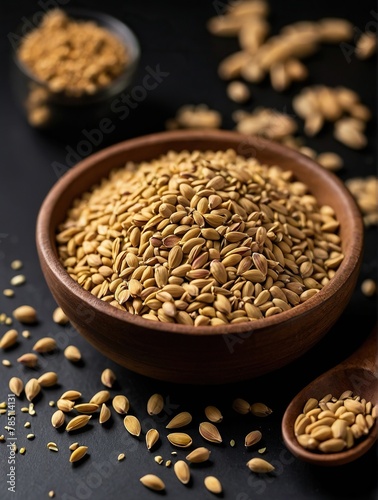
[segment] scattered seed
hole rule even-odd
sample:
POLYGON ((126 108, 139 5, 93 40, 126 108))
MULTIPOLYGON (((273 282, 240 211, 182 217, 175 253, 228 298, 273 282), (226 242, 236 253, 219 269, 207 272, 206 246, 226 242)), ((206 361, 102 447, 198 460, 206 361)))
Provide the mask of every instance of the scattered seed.
POLYGON ((103 390, 98 392, 90 399, 90 403, 94 403, 100 406, 101 405, 109 400, 111 396, 110 397, 110 392, 107 390, 103 390))
POLYGON ((99 418, 99 423, 102 424, 109 420, 111 416, 111 412, 107 405, 104 402, 101 407, 99 418))
POLYGON ((115 411, 120 414, 124 414, 128 413, 130 406, 130 405, 129 401, 127 397, 123 395, 115 395, 112 401, 112 405, 115 411))
POLYGON ((218 478, 214 476, 206 476, 204 479, 204 484, 207 490, 215 494, 221 494, 223 490, 222 485, 218 478))
POLYGON ((146 474, 140 478, 140 482, 149 489, 157 491, 161 491, 165 489, 165 485, 163 481, 157 476, 153 474, 146 474))
POLYGON ((250 412, 254 415, 260 417, 265 417, 271 414, 273 412, 272 411, 268 406, 263 403, 255 403, 250 406, 250 412))
POLYGON ((236 443, 234 439, 231 439, 230 442, 230 446, 233 447, 234 447, 236 443))
POLYGON ((43 387, 50 387, 56 385, 58 381, 58 375, 54 372, 50 371, 52 372, 47 372, 38 377, 38 381, 42 388, 43 387))
POLYGON ((109 368, 108 368, 104 370, 103 371, 101 375, 101 382, 106 386, 110 388, 112 388, 113 385, 116 379, 116 376, 114 372, 109 368))
POLYGON ((217 423, 219 423, 223 421, 223 416, 219 409, 217 407, 213 406, 207 406, 205 409, 205 414, 207 418, 210 422, 217 423))
POLYGON ((245 447, 250 447, 259 442, 262 438, 262 434, 259 430, 255 430, 250 432, 245 436, 245 447))
POLYGON ((120 453, 117 458, 118 461, 123 461, 125 459, 125 455, 124 453, 120 453))
POLYGON ((51 337, 44 337, 40 339, 34 344, 34 345, 32 349, 35 351, 39 353, 45 353, 50 352, 56 349, 57 345, 55 340, 51 337))
POLYGON ((20 259, 16 259, 12 261, 10 265, 11 269, 16 270, 18 270, 22 268, 23 267, 23 263, 20 259))
POLYGON ((20 447, 19 453, 22 455, 24 455, 26 451, 26 448, 22 447, 21 449, 20 447))
POLYGON ((30 331, 28 330, 23 330, 22 332, 22 336, 27 339, 30 338, 31 334, 30 336, 30 331))
POLYGON ((16 396, 20 396, 24 388, 24 384, 22 380, 18 377, 12 377, 9 381, 9 387, 10 391, 16 395, 16 396))
POLYGON ((47 442, 47 448, 51 451, 58 452, 59 450, 57 444, 53 442, 49 442, 48 444, 47 442))
POLYGON ((74 409, 80 413, 87 414, 95 413, 99 408, 99 405, 98 405, 94 403, 81 403, 79 404, 75 404, 73 408, 74 409))
POLYGON ((55 496, 55 492, 52 490, 50 490, 48 494, 49 498, 54 498, 55 496))
POLYGON ((57 307, 53 312, 53 313, 52 317, 54 322, 61 325, 65 325, 69 322, 69 318, 66 315, 61 308, 62 307, 57 307))
POLYGON ((174 446, 181 448, 185 448, 189 447, 192 443, 192 438, 186 433, 177 432, 175 433, 171 433, 167 435, 167 438, 170 443, 174 446))
POLYGON ((13 311, 13 317, 21 323, 26 324, 32 324, 36 323, 37 319, 37 313, 35 309, 31 306, 27 305, 23 305, 18 307, 13 311))
POLYGON ((211 452, 208 448, 204 447, 198 447, 191 452, 186 456, 186 460, 192 463, 201 463, 206 461, 209 459, 211 452))
POLYGON ((72 463, 74 463, 82 459, 87 453, 88 447, 86 446, 80 446, 74 450, 71 454, 69 460, 72 463))
POLYGON ((56 404, 58 408, 59 409, 65 413, 66 413, 70 412, 73 408, 75 404, 74 401, 71 401, 67 399, 59 399, 56 404))
POLYGON ((160 465, 162 464, 164 460, 162 456, 159 455, 154 457, 155 462, 159 464, 160 465))
POLYGON ((91 419, 92 415, 80 415, 71 419, 67 424, 65 429, 67 432, 74 431, 83 427, 88 424, 89 420, 91 419))
POLYGON ((149 415, 157 415, 163 410, 164 406, 164 400, 162 395, 157 393, 151 396, 148 400, 147 405, 147 411, 149 415))
POLYGON ((32 353, 26 353, 17 358, 17 362, 27 367, 32 368, 36 367, 38 363, 38 357, 36 354, 32 353))
POLYGON ((74 345, 70 345, 66 347, 64 351, 64 356, 70 361, 75 363, 81 360, 81 353, 79 349, 75 346, 74 345))
POLYGON ((136 416, 132 415, 126 415, 124 418, 124 425, 127 431, 132 435, 137 437, 140 436, 141 432, 141 426, 140 422, 136 416))
POLYGON ((65 422, 65 415, 63 411, 62 410, 58 410, 54 412, 51 418, 51 422, 53 427, 56 428, 58 428, 62 426, 65 422))
POLYGON ((241 398, 237 398, 233 400, 232 407, 237 413, 244 414, 248 414, 250 411, 250 404, 245 400, 241 398))
POLYGON ((361 290, 364 295, 368 297, 371 297, 375 295, 376 293, 377 286, 375 281, 372 279, 365 279, 361 284, 361 290))
POLYGON ((72 443, 69 447, 69 450, 72 451, 76 450, 78 448, 79 444, 78 442, 76 442, 72 443))
POLYGON ((6 367, 8 367, 12 366, 12 363, 7 359, 3 359, 2 361, 2 365, 6 367))
POLYGON ((190 476, 191 476, 189 467, 187 463, 183 460, 178 460, 174 465, 174 471, 176 476, 182 484, 188 484, 190 480, 190 476))
POLYGON ((31 427, 31 423, 28 421, 27 420, 24 424, 25 429, 26 428, 30 428, 31 427))
POLYGON ((183 427, 189 424, 192 420, 192 415, 188 412, 181 412, 175 416, 170 420, 166 426, 167 429, 178 428, 183 427))
POLYGON ((215 425, 209 422, 201 422, 199 425, 199 432, 202 437, 208 441, 215 443, 220 443, 222 442, 222 438, 219 431, 215 425))
POLYGON ((25 276, 20 274, 21 275, 16 275, 11 278, 10 283, 13 286, 19 286, 25 283, 26 281, 26 280, 25 276))
POLYGON ((249 460, 246 465, 252 472, 261 473, 269 473, 275 470, 275 467, 271 464, 265 460, 260 458, 255 457, 249 460))
POLYGON ((148 430, 145 437, 147 449, 150 450, 152 449, 159 439, 159 432, 157 431, 158 430, 153 428, 148 430))
POLYGON ((82 393, 76 390, 70 390, 66 391, 61 395, 59 399, 64 400, 75 401, 81 397, 82 395, 82 393))
POLYGON ((18 338, 18 334, 17 330, 13 329, 11 329, 4 333, 0 340, 0 348, 5 349, 7 349, 12 346, 16 343, 18 338))
POLYGON ((15 295, 13 290, 11 289, 4 289, 3 291, 3 295, 7 297, 13 297, 15 295))
MULTIPOLYGON (((37 379, 35 378, 30 378, 26 383, 24 389, 26 397, 28 401, 32 401, 39 393, 41 389, 41 387, 37 379)), ((30 414, 30 407, 28 410, 30 414)))

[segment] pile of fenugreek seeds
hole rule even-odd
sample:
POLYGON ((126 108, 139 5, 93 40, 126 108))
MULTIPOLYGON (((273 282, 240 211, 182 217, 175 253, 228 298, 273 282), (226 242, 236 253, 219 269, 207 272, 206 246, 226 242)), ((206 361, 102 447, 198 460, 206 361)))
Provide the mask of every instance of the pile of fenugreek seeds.
POLYGON ((60 259, 70 276, 92 294, 118 308, 151 320, 197 326, 247 322, 281 313, 313 297, 334 275, 344 258, 338 233, 339 224, 331 207, 320 206, 305 184, 296 180, 291 171, 285 171, 276 165, 270 166, 262 164, 255 158, 245 158, 230 149, 225 151, 170 151, 158 158, 138 164, 132 163, 114 171, 75 202, 58 230, 56 237, 60 259))
POLYGON ((36 78, 47 85, 49 91, 58 93, 62 92, 69 96, 79 97, 86 94, 93 94, 107 86, 124 71, 128 61, 128 53, 124 43, 115 35, 108 30, 92 21, 77 20, 70 17, 63 11, 59 9, 51 9, 43 18, 39 26, 33 30, 21 41, 17 54, 19 59, 30 71, 36 78))

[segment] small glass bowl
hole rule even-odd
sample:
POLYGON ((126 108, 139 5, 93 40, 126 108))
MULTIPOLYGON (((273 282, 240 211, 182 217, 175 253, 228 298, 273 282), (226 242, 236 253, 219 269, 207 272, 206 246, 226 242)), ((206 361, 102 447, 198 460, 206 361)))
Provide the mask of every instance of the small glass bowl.
MULTIPOLYGON (((69 96, 63 92, 52 92, 49 88, 47 82, 42 81, 34 75, 18 57, 18 47, 15 47, 12 59, 11 78, 12 87, 16 100, 30 125, 37 129, 66 135, 81 131, 83 128, 98 125, 100 120, 111 115, 111 106, 113 101, 132 84, 140 58, 140 45, 136 36, 130 28, 119 20, 105 13, 84 9, 68 8, 63 11, 72 19, 79 21, 92 21, 114 34, 124 43, 128 53, 128 62, 123 72, 108 85, 91 94, 85 93, 79 96, 69 96)), ((19 42, 25 34, 19 37, 19 42)))

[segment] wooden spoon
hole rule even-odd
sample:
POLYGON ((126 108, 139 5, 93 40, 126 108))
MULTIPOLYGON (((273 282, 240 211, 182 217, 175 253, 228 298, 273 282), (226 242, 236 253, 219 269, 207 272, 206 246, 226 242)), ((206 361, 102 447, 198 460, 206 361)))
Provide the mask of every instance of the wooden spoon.
POLYGON ((377 422, 370 430, 369 434, 360 438, 353 447, 347 450, 333 453, 326 453, 308 450, 299 444, 294 433, 294 423, 297 417, 301 413, 306 402, 310 398, 322 399, 327 393, 337 397, 347 390, 352 390, 353 394, 372 402, 373 406, 378 403, 377 354, 377 328, 376 326, 359 349, 340 364, 332 368, 311 382, 295 396, 285 411, 282 422, 282 434, 285 444, 293 455, 307 462, 323 466, 336 466, 350 462, 358 458, 368 451, 377 440, 377 422))

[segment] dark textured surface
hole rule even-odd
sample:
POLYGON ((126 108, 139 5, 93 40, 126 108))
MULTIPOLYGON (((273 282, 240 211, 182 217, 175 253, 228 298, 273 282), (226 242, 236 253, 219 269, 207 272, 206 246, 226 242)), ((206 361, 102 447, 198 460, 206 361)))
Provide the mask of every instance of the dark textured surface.
MULTIPOLYGON (((60 386, 44 390, 35 402, 37 414, 32 417, 20 411, 26 398, 16 400, 16 434, 18 446, 27 448, 25 456, 16 456, 16 493, 7 492, 9 467, 7 443, 0 443, 0 498, 41 499, 52 489, 62 499, 154 498, 157 494, 146 489, 138 481, 146 473, 158 473, 167 485, 164 497, 171 499, 213 498, 203 487, 203 478, 209 474, 217 476, 223 483, 225 499, 248 500, 253 498, 284 499, 319 499, 352 498, 369 500, 377 497, 377 454, 375 448, 356 462, 334 469, 318 468, 294 459, 282 442, 280 427, 282 415, 292 396, 311 380, 353 352, 376 322, 376 298, 365 298, 358 287, 364 278, 377 276, 377 228, 366 229, 364 259, 355 293, 343 315, 323 340, 307 354, 286 368, 258 379, 219 387, 190 387, 158 382, 134 374, 117 366, 99 354, 71 326, 61 327, 53 323, 51 316, 55 304, 42 276, 35 247, 35 222, 40 205, 59 174, 55 163, 70 166, 68 151, 76 150, 83 136, 66 131, 57 137, 39 133, 28 126, 14 100, 9 77, 11 46, 8 35, 28 16, 41 11, 43 2, 1 2, 0 62, 1 66, 0 93, 1 101, 0 136, 2 157, 0 187, 0 290, 7 288, 14 273, 9 266, 14 258, 22 259, 27 280, 11 300, 0 294, 0 311, 9 315, 16 306, 27 302, 37 308, 40 322, 30 328, 31 340, 21 338, 19 344, 0 356, 12 361, 13 367, 0 366, 0 401, 7 401, 9 377, 17 374, 24 380, 50 370, 58 372, 60 386), (152 452, 148 452, 142 439, 134 439, 126 433, 120 415, 114 415, 109 426, 100 427, 95 415, 87 429, 72 436, 51 428, 49 400, 56 400, 66 389, 79 389, 85 401, 102 388, 100 373, 106 366, 114 369, 118 380, 111 393, 125 393, 130 400, 132 413, 140 418, 144 432, 155 425, 161 433, 161 444, 152 452), (172 448, 167 441, 165 425, 176 412, 190 410, 194 418, 187 430, 193 437, 195 446, 209 446, 212 452, 209 464, 192 467, 192 483, 186 487, 180 484, 171 469, 156 464, 152 458, 158 454, 169 460, 172 448), (244 449, 244 434, 259 428, 263 434, 262 446, 267 448, 264 457, 276 466, 275 473, 265 476, 254 475, 244 465, 257 451, 244 449), (198 433, 198 423, 205 419, 203 408, 210 403, 220 407, 225 420, 218 426, 225 441, 220 445, 206 444, 198 433), (30 351, 36 339, 48 335, 54 336, 60 347, 54 354, 41 356, 38 370, 21 368, 15 360, 23 353, 30 351), (241 397, 251 402, 262 401, 274 410, 266 419, 235 414, 230 408, 234 397, 241 397), (167 401, 164 412, 155 419, 146 414, 146 401, 153 392, 161 392, 167 401), (89 446, 88 458, 76 466, 70 465, 68 447, 74 440, 89 446), (82 349, 84 361, 82 366, 71 366, 61 352, 70 342, 82 349), (25 420, 30 420, 34 441, 26 440, 25 420), (57 454, 46 449, 47 441, 55 441, 60 448, 57 454), (118 463, 115 458, 120 451, 126 454, 125 461, 118 463), (229 439, 235 439, 236 447, 229 447, 229 439)), ((111 0, 105 3, 90 0, 68 4, 101 10, 114 15, 129 24, 140 39, 142 58, 135 85, 141 84, 147 67, 160 69, 170 74, 122 120, 120 112, 113 115, 114 129, 93 151, 127 138, 162 130, 179 105, 204 102, 223 113, 223 128, 234 128, 231 112, 239 108, 225 97, 226 84, 217 77, 216 68, 221 59, 238 48, 235 40, 212 37, 205 29, 206 20, 217 12, 224 2, 121 1, 111 0)), ((337 174, 344 180, 358 176, 376 175, 376 60, 358 61, 352 53, 349 63, 339 46, 329 45, 307 60, 310 76, 306 83, 342 84, 358 91, 363 102, 373 110, 374 118, 368 125, 369 146, 362 151, 353 151, 333 140, 330 128, 326 127, 317 137, 306 141, 318 151, 332 150, 342 155, 346 166, 337 174)), ((333 16, 348 18, 354 25, 357 33, 367 27, 376 32, 377 8, 373 2, 271 2, 271 21, 273 33, 289 22, 333 16)), ((253 99, 246 109, 262 105, 292 112, 291 98, 303 86, 298 84, 283 94, 273 92, 269 83, 252 87, 253 99)), ((0 415, 0 434, 7 436, 7 415, 0 415)), ((185 458, 185 451, 177 450, 177 457, 185 458)), ((8 329, 0 325, 0 335, 8 329)), ((20 332, 24 327, 14 324, 20 332)))

